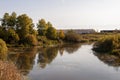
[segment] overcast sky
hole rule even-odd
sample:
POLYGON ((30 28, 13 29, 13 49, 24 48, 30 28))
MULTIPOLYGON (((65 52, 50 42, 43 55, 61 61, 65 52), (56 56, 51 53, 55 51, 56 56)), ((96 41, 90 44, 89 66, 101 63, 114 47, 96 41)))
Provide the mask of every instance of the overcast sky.
POLYGON ((81 29, 82 28, 93 28, 97 30, 98 29, 120 29, 120 0, 1 0, 0 3, 0 17, 2 17, 5 12, 6 12, 10 13, 14 11, 18 14, 22 14, 25 13, 33 19, 34 23, 37 23, 39 19, 43 18, 47 21, 50 21, 55 27, 59 29, 68 28, 73 28, 71 29, 77 28, 81 29))

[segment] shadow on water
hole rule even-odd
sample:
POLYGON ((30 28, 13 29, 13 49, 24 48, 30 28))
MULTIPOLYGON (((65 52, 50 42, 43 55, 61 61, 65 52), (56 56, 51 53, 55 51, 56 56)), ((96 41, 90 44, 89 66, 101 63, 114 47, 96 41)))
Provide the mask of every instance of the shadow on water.
POLYGON ((38 48, 35 47, 31 48, 9 48, 8 61, 12 61, 17 67, 21 72, 22 74, 27 75, 28 75, 31 70, 32 70, 34 65, 35 65, 35 62, 36 54, 38 54, 37 64, 38 64, 40 68, 45 68, 47 64, 48 66, 57 56, 59 52, 61 56, 64 54, 64 51, 68 52, 70 54, 74 53, 76 51, 80 48, 81 45, 79 44, 65 44, 67 45, 62 45, 55 47, 50 47, 42 48, 44 47, 38 48))

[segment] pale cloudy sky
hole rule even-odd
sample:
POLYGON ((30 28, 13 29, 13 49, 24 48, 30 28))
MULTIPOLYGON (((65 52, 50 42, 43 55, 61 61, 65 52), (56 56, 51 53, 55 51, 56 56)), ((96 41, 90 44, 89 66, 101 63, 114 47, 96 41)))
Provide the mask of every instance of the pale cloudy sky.
POLYGON ((46 20, 51 22, 55 27, 60 29, 67 28, 80 28, 78 29, 85 28, 93 28, 97 30, 98 29, 120 29, 120 0, 1 0, 0 3, 0 17, 2 17, 5 12, 6 12, 10 13, 14 11, 18 14, 26 13, 27 14, 33 19, 34 23, 37 23, 38 20, 42 18, 43 18, 46 20))

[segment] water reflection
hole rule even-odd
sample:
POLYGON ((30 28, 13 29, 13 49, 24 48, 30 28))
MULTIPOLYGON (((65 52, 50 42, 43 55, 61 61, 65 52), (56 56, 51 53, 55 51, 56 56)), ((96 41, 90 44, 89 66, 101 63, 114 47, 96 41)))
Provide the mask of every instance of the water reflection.
POLYGON ((8 60, 13 62, 18 68, 21 72, 22 74, 26 75, 28 74, 31 69, 32 71, 33 66, 34 66, 36 54, 38 54, 38 58, 37 63, 40 67, 40 68, 44 68, 54 60, 58 54, 59 52, 61 56, 62 55, 64 54, 64 50, 65 51, 71 54, 72 53, 73 53, 79 49, 80 45, 81 44, 74 44, 70 45, 72 44, 68 44, 66 45, 61 45, 56 47, 52 47, 42 48, 44 47, 39 48, 33 47, 35 48, 9 48, 9 51, 8 60))
POLYGON ((61 56, 65 50, 67 52, 70 54, 75 52, 80 48, 81 44, 70 44, 66 45, 63 45, 59 46, 59 49, 61 56))
POLYGON ((38 65, 39 63, 41 68, 45 68, 47 64, 49 64, 54 60, 58 53, 58 48, 56 47, 52 48, 54 47, 51 47, 47 48, 42 48, 39 50, 38 57, 38 65))
POLYGON ((104 54, 93 52, 93 54, 91 54, 92 50, 91 51, 92 45, 72 44, 73 45, 66 44, 68 45, 62 45, 55 47, 45 47, 47 48, 42 47, 24 48, 9 48, 9 54, 7 59, 15 64, 21 72, 21 73, 30 77, 31 79, 32 80, 57 80, 66 80, 67 77, 72 80, 82 80, 80 79, 89 80, 114 80, 113 78, 117 78, 115 80, 119 80, 120 78, 117 72, 120 72, 118 69, 120 65, 120 57, 118 56, 108 54, 104 54), (105 63, 106 64, 101 63, 101 61, 105 63), (111 66, 113 67, 108 68, 111 66), (115 70, 113 68, 114 66, 115 70), (109 65, 109 66, 108 66, 105 65, 109 65), (119 71, 114 71, 117 70, 119 71), (95 75, 97 76, 94 76, 95 75))
POLYGON ((69 44, 65 44, 67 45, 62 45, 55 47, 41 48, 39 49, 38 56, 38 65, 39 63, 41 68, 45 68, 47 64, 50 64, 56 57, 58 53, 58 50, 61 56, 65 53, 63 52, 66 51, 71 54, 72 53, 78 50, 80 46, 80 44, 75 44, 73 45, 69 44))
POLYGON ((32 70, 34 62, 34 58, 35 58, 37 52, 37 48, 33 47, 35 48, 22 48, 18 49, 20 48, 16 48, 12 49, 14 48, 10 49, 10 53, 11 52, 8 56, 8 60, 13 62, 21 72, 22 74, 27 75, 28 74, 30 70, 32 70), (11 54, 12 53, 14 54, 11 54))
POLYGON ((113 55, 106 53, 100 53, 94 52, 94 55, 97 56, 98 59, 103 62, 109 66, 111 66, 115 68, 116 68, 120 67, 120 56, 113 55))

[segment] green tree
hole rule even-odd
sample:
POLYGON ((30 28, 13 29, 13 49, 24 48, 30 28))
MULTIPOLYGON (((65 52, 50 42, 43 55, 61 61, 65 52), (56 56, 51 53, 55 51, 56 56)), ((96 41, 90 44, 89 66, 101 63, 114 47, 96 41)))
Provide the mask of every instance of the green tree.
POLYGON ((14 29, 10 28, 11 29, 8 29, 7 35, 8 33, 7 37, 8 36, 7 42, 10 43, 15 43, 19 41, 19 37, 17 33, 16 33, 14 29))
POLYGON ((9 13, 5 13, 2 19, 2 23, 1 21, 3 27, 6 27, 4 28, 8 27, 8 22, 10 15, 9 17, 9 13))
POLYGON ((10 16, 8 20, 8 26, 15 29, 16 27, 16 21, 17 15, 14 11, 10 16))
POLYGON ((39 21, 37 25, 38 30, 38 34, 44 36, 46 35, 46 30, 47 32, 48 27, 45 20, 43 19, 39 20, 39 21))
POLYGON ((4 40, 5 42, 7 39, 6 35, 8 34, 6 34, 7 30, 6 31, 5 27, 0 26, 0 38, 4 40))
POLYGON ((17 17, 17 28, 16 29, 18 34, 20 38, 20 39, 24 39, 27 35, 31 33, 31 29, 33 29, 33 23, 31 18, 28 18, 30 17, 25 14, 23 14, 17 17))
POLYGON ((2 26, 6 28, 15 28, 16 24, 16 19, 17 15, 14 11, 10 16, 9 13, 5 13, 2 20, 2 26))
POLYGON ((57 37, 57 32, 55 28, 53 27, 48 27, 47 33, 46 34, 47 38, 52 39, 56 39, 57 37))
POLYGON ((53 27, 51 23, 49 21, 47 24, 48 27, 53 27))

